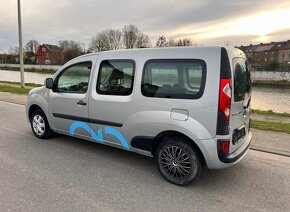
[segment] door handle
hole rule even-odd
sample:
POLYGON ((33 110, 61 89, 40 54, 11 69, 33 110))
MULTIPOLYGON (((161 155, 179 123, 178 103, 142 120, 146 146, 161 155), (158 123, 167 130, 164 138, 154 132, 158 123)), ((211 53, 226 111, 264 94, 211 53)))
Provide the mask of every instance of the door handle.
POLYGON ((77 103, 79 105, 83 105, 81 106, 87 105, 87 103, 81 100, 80 99, 77 103))

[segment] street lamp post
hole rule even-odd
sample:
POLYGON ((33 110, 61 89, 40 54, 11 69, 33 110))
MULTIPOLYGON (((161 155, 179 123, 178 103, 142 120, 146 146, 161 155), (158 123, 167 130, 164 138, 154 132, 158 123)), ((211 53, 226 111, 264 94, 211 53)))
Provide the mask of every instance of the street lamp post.
POLYGON ((19 52, 20 68, 20 72, 21 84, 21 88, 24 88, 25 87, 24 78, 24 73, 23 56, 22 39, 22 34, 21 17, 21 7, 20 0, 17 0, 18 6, 18 25, 19 41, 19 52))

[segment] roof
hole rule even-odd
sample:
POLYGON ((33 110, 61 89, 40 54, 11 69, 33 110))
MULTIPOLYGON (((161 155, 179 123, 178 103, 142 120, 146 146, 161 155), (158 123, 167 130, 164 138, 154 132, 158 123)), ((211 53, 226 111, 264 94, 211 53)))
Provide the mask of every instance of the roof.
POLYGON ((277 45, 276 49, 277 48, 279 50, 290 50, 290 40, 288 40, 282 43, 284 44, 281 45, 277 45))
POLYGON ((259 46, 260 45, 249 45, 251 46, 246 46, 236 47, 242 50, 243 52, 248 53, 255 52, 256 50, 259 46))
POLYGON ((61 49, 56 45, 46 44, 42 44, 45 45, 49 50, 56 51, 61 51, 61 49))
POLYGON ((257 52, 267 51, 271 50, 274 46, 274 44, 267 44, 263 45, 259 45, 255 50, 257 52))
POLYGON ((288 41, 275 42, 267 43, 263 43, 255 45, 244 46, 236 47, 247 53, 256 52, 273 51, 290 49, 290 40, 286 40, 288 41))

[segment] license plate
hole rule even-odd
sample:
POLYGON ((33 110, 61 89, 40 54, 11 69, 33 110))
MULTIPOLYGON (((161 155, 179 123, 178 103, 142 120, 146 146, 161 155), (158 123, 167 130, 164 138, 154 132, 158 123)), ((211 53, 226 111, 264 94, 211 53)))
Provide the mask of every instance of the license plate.
POLYGON ((235 129, 233 133, 233 135, 232 142, 234 146, 236 144, 245 137, 245 128, 244 126, 238 129, 235 129))

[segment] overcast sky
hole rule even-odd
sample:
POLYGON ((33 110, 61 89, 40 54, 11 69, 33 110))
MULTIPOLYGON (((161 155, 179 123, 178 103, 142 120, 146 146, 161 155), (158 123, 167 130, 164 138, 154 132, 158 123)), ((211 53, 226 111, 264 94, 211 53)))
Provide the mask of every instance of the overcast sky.
MULTIPOLYGON (((105 29, 112 28, 120 29, 123 25, 130 24, 134 24, 138 26, 140 30, 149 35, 153 45, 159 35, 164 35, 168 38, 179 38, 188 37, 192 39, 194 43, 209 45, 221 45, 228 41, 233 45, 237 45, 273 41, 290 40, 290 0, 21 0, 22 6, 23 39, 24 43, 33 38, 41 43, 57 44, 57 40, 67 39, 71 39, 85 43, 87 47, 91 36, 105 29)), ((9 47, 18 46, 17 15, 17 0, 1 0, 0 13, 0 52, 7 52, 9 47)))

